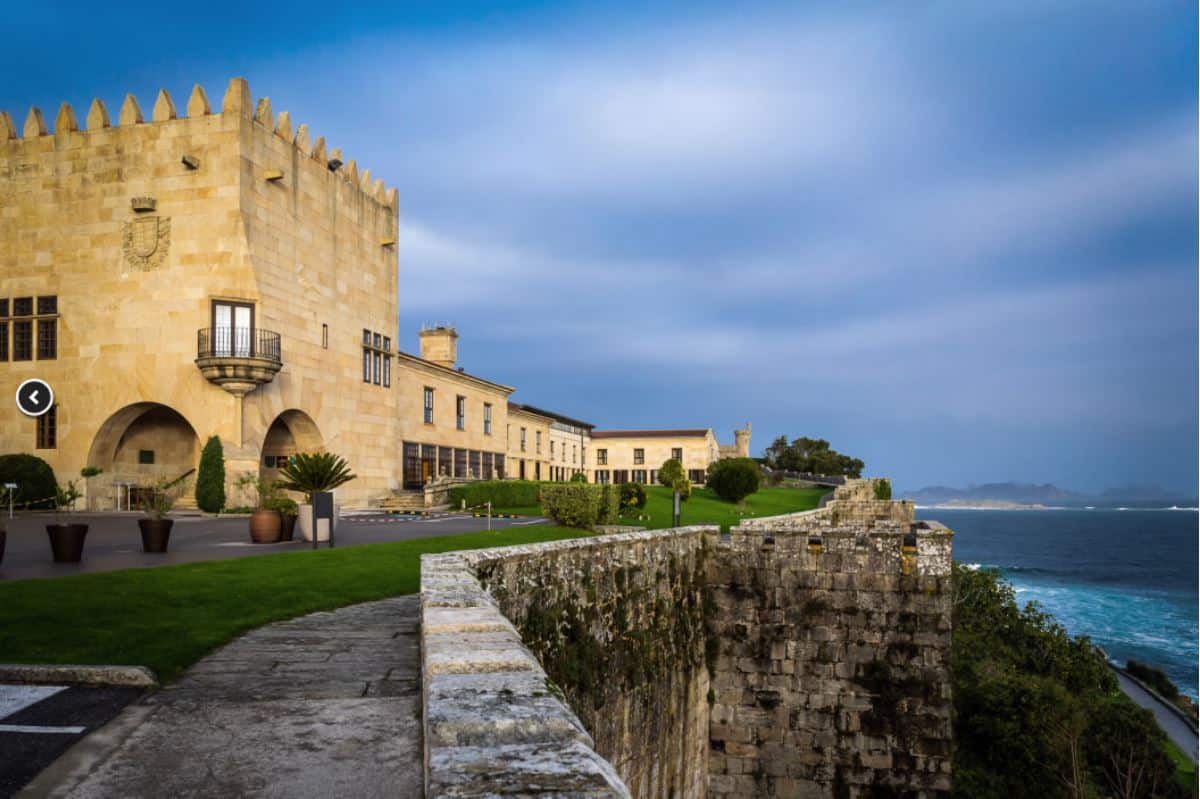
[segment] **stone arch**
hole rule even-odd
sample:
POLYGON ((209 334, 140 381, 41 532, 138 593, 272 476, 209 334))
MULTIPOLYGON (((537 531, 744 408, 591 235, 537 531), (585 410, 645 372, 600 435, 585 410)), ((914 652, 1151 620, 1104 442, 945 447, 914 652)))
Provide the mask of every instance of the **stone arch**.
POLYGON ((274 478, 278 476, 278 465, 280 457, 284 459, 299 452, 312 452, 324 449, 324 439, 314 420, 306 413, 297 409, 288 409, 277 415, 268 428, 263 440, 262 455, 260 462, 260 476, 267 478, 274 478))
MULTIPOLYGON (((155 402, 140 402, 125 406, 108 417, 94 436, 88 455, 87 465, 103 469, 102 474, 87 481, 89 508, 117 507, 117 484, 148 487, 161 478, 172 480, 181 477, 198 465, 200 450, 199 438, 193 426, 181 413, 167 405, 155 402)), ((191 491, 183 493, 190 499, 191 491)))

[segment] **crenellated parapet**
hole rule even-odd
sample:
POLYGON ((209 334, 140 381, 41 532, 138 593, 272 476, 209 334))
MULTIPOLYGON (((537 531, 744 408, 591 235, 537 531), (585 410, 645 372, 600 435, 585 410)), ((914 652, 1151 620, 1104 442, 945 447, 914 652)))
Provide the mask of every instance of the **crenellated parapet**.
POLYGON ((92 100, 82 128, 72 104, 64 102, 59 108, 52 130, 41 108, 34 106, 29 109, 20 128, 10 112, 0 110, 0 146, 20 148, 43 138, 69 135, 88 136, 113 127, 122 128, 180 124, 217 114, 243 117, 293 146, 299 157, 312 160, 373 200, 395 212, 398 205, 397 188, 388 188, 381 179, 373 179, 369 170, 360 171, 356 161, 344 157, 340 149, 329 148, 324 137, 314 139, 307 124, 294 125, 290 112, 285 110, 274 114, 269 97, 262 97, 255 103, 245 78, 233 78, 228 85, 219 112, 214 112, 205 89, 199 83, 193 87, 182 115, 167 89, 159 89, 148 120, 134 94, 126 94, 117 115, 115 127, 104 101, 98 98, 92 100))

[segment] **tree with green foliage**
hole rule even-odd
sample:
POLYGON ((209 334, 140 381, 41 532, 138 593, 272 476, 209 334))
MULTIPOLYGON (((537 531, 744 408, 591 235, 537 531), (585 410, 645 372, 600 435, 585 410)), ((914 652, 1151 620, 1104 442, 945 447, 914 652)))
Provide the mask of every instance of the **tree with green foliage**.
POLYGON ((1148 712, 1138 708, 1121 693, 1102 652, 1085 637, 1074 637, 1035 604, 1019 607, 1013 588, 992 571, 968 569, 957 563, 954 568, 954 600, 951 662, 954 691, 954 794, 975 799, 1006 799, 1017 796, 1075 799, 1106 796, 1174 798, 1188 796, 1165 758, 1165 737, 1148 712))
POLYGON ((17 483, 12 499, 14 506, 35 509, 47 509, 54 508, 58 490, 58 484, 53 470, 47 462, 32 454, 21 453, 0 456, 0 484, 9 483, 17 483))
POLYGON ((856 478, 860 477, 865 466, 862 460, 845 455, 832 449, 828 440, 803 437, 796 438, 789 443, 786 436, 779 436, 764 452, 764 463, 773 470, 780 470, 819 475, 838 475, 856 478))
POLYGON ((740 502, 760 489, 762 473, 758 462, 749 458, 730 458, 716 461, 710 466, 707 477, 707 486, 723 499, 730 502, 740 502))
POLYGON ((225 468, 222 445, 218 436, 213 435, 208 438, 202 451, 198 471, 195 489, 195 498, 199 509, 209 513, 219 513, 225 506, 225 468))
POLYGON ((581 471, 572 475, 569 482, 574 483, 582 483, 584 484, 589 483, 585 472, 581 471))
POLYGON ((671 458, 664 461, 658 472, 657 479, 660 484, 667 487, 672 487, 680 480, 686 477, 684 470, 680 461, 674 458, 671 458))

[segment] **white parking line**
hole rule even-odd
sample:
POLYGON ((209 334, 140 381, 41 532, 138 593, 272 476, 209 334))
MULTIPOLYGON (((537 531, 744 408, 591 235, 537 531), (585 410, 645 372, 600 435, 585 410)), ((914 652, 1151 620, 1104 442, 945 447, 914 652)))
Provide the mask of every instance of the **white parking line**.
POLYGON ((0 724, 0 733, 23 733, 46 734, 78 734, 84 732, 87 728, 82 726, 62 727, 56 727, 29 725, 10 725, 0 724))
POLYGON ((67 686, 0 685, 0 719, 3 719, 66 689, 67 686))

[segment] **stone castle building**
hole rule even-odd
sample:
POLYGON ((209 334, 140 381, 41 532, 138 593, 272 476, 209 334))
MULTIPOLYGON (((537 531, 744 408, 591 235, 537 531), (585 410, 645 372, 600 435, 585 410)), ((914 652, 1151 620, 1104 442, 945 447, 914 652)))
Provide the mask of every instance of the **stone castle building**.
MULTIPOLYGON (((198 85, 182 109, 162 90, 147 115, 130 94, 115 117, 96 99, 83 121, 64 103, 52 127, 35 107, 19 129, 7 111, 0 114, 0 392, 11 398, 24 379, 43 378, 55 389, 56 405, 43 417, 24 417, 10 400, 0 409, 0 452, 33 452, 50 463, 62 483, 91 466, 104 471, 86 482, 90 508, 115 507, 123 489, 187 475, 197 466, 202 443, 214 434, 223 442, 229 490, 242 472, 270 476, 295 452, 325 449, 345 456, 359 478, 338 490, 342 505, 368 505, 396 491, 419 488, 435 477, 565 480, 582 471, 592 480, 646 480, 677 449, 696 482, 714 459, 726 455, 710 430, 596 431, 586 422, 510 400, 515 389, 458 368, 458 333, 448 325, 422 329, 420 356, 398 351, 398 193, 262 98, 255 102, 245 79, 233 79, 217 108, 198 85)), ((737 433, 736 453, 749 453, 749 427, 737 433)))

